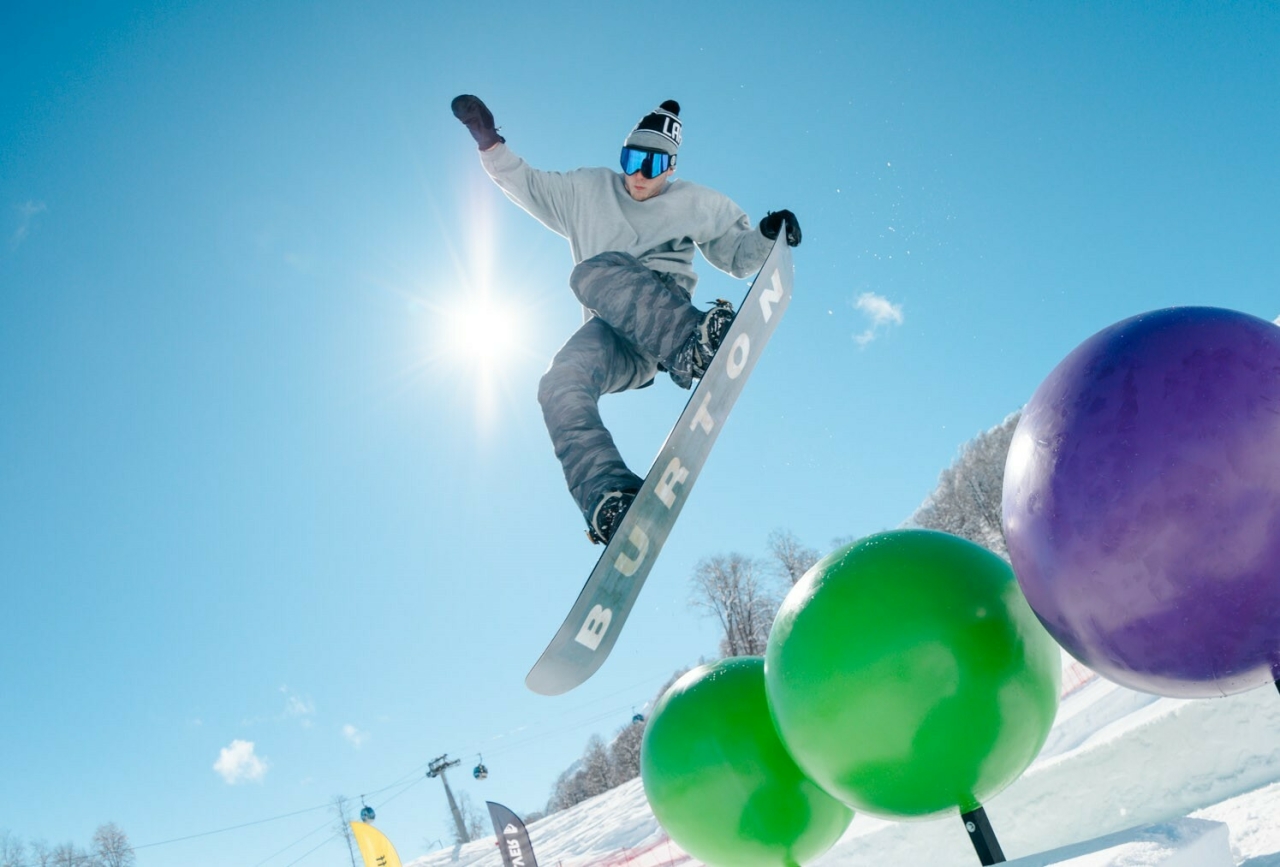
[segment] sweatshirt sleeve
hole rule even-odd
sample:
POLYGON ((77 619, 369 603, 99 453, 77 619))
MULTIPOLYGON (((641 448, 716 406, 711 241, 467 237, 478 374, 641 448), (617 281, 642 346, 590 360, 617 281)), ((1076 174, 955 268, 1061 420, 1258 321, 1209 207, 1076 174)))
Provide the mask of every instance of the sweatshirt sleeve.
POLYGON ((554 232, 563 236, 568 237, 569 211, 572 203, 573 181, 571 175, 534 169, 502 142, 493 148, 480 154, 482 166, 507 197, 554 232))
POLYGON ((750 220, 736 203, 724 196, 719 196, 720 200, 715 210, 715 228, 713 237, 697 245, 709 263, 739 279, 749 277, 762 266, 773 243, 750 225, 750 220))

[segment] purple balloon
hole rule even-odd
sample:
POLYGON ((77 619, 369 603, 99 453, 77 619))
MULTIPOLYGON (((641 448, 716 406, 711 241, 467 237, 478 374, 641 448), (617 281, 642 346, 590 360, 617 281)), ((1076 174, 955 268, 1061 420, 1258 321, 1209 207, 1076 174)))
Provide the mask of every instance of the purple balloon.
POLYGON ((1048 630, 1072 656, 1113 681, 1138 690, 1174 697, 1208 697, 1242 692, 1280 679, 1280 327, 1263 319, 1219 308, 1185 307, 1156 311, 1120 322, 1087 339, 1054 369, 1025 407, 1010 447, 1003 488, 1004 529, 1014 571, 1030 604, 1048 630))

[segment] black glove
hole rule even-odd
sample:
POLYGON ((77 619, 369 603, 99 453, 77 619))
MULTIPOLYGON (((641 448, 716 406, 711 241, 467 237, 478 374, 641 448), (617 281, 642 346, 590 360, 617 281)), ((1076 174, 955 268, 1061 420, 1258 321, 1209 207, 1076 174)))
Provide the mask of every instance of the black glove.
POLYGON ((457 119, 464 124, 482 151, 488 149, 501 142, 505 142, 505 138, 497 133, 492 113, 478 97, 467 94, 454 97, 451 103, 452 112, 457 119))
POLYGON ((769 212, 759 223, 759 230, 767 238, 771 240, 776 239, 785 221, 786 229, 786 241, 789 246, 796 247, 801 243, 801 230, 797 219, 791 211, 783 209, 777 212, 769 212))

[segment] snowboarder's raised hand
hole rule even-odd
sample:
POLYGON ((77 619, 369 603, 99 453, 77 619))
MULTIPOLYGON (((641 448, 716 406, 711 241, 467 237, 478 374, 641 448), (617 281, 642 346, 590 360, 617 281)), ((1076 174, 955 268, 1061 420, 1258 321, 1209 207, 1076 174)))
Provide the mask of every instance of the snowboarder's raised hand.
POLYGON ((789 246, 796 247, 801 243, 801 230, 797 219, 791 211, 785 209, 777 212, 769 212, 759 223, 759 230, 765 237, 771 240, 776 239, 784 223, 786 227, 786 241, 789 246))
POLYGON ((454 98, 451 103, 452 112, 457 119, 465 125, 481 151, 488 150, 497 144, 505 142, 505 138, 498 134, 492 113, 479 98, 473 95, 463 94, 454 98))

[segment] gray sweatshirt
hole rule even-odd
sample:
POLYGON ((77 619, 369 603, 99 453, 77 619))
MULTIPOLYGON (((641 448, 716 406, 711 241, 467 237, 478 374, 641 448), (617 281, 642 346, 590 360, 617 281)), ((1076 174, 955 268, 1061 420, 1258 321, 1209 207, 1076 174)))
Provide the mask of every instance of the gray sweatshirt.
POLYGON ((569 240, 575 264, 604 252, 624 252, 634 256, 651 269, 672 274, 680 285, 692 295, 697 279, 692 267, 695 245, 713 266, 740 279, 752 275, 763 263, 773 243, 751 227, 748 217, 732 200, 714 190, 684 181, 672 181, 662 193, 641 203, 630 198, 620 173, 606 168, 584 168, 564 173, 535 170, 503 143, 481 153, 481 161, 488 174, 510 199, 553 231, 569 240))

